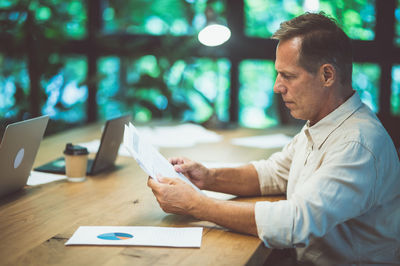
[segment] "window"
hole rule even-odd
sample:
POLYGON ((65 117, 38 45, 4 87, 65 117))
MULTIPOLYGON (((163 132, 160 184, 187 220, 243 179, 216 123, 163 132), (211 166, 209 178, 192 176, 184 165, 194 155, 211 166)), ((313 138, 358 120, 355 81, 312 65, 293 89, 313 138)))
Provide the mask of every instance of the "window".
POLYGON ((225 12, 226 0, 218 0, 214 1, 200 0, 185 1, 177 0, 155 0, 150 2, 146 0, 126 1, 112 1, 110 0, 103 13, 104 27, 104 32, 109 33, 124 32, 138 34, 163 35, 168 34, 176 36, 189 35, 194 35, 204 27, 207 22, 207 18, 205 14, 207 8, 211 8, 215 15, 224 22, 226 22, 224 14, 225 12))
POLYGON ((87 16, 85 12, 84 4, 83 0, 79 0, 63 1, 59 0, 43 1, 20 1, 0 0, 0 21, 5 21, 10 22, 5 24, 1 27, 3 31, 13 34, 18 38, 22 38, 25 33, 24 25, 27 23, 31 23, 29 31, 34 31, 31 33, 40 33, 43 37, 65 39, 65 38, 80 39, 84 38, 86 35, 86 26, 87 16), (28 14, 32 14, 32 22, 27 22, 28 14))
POLYGON ((353 81, 352 79, 353 88, 358 92, 360 96, 362 101, 368 106, 376 113, 379 111, 379 85, 380 69, 378 65, 366 63, 362 64, 358 63, 353 63, 353 81))
POLYGON ((240 64, 239 71, 240 88, 239 97, 239 124, 246 127, 263 128, 273 126, 278 124, 278 118, 275 105, 273 88, 276 74, 275 73, 274 63, 272 61, 264 60, 245 60, 240 64))
POLYGON ((392 114, 399 116, 400 114, 400 65, 395 65, 392 70, 392 79, 391 98, 391 110, 392 114))
POLYGON ((133 1, 111 0, 86 1, 82 0, 0 0, 0 123, 48 113, 54 122, 49 123, 49 129, 57 122, 58 127, 53 132, 75 124, 107 119, 123 113, 130 113, 135 121, 149 121, 155 119, 170 119, 202 123, 207 121, 232 122, 248 127, 262 128, 292 122, 285 117, 279 118, 277 97, 273 94, 275 46, 276 41, 269 39, 281 22, 307 11, 323 11, 337 19, 349 36, 355 40, 353 86, 367 105, 388 123, 400 118, 398 79, 400 39, 400 0, 235 0, 231 3, 226 0, 137 0, 133 1), (203 47, 197 40, 197 33, 208 23, 215 19, 225 24, 228 18, 233 36, 225 45, 214 47, 203 47), (385 28, 386 22, 391 22, 395 13, 395 31, 393 53, 381 53, 377 59, 376 50, 383 51, 383 44, 374 36, 389 36, 390 32, 374 32, 385 28))
POLYGON ((375 14, 375 0, 369 0, 350 1, 340 0, 251 0, 245 0, 245 33, 249 36, 256 37, 269 38, 279 28, 279 24, 284 21, 295 17, 307 11, 312 12, 323 11, 327 14, 337 19, 339 23, 343 26, 344 31, 353 39, 370 40, 374 40, 375 14))
POLYGON ((29 110, 28 100, 29 90, 29 76, 27 72, 27 67, 24 58, 19 59, 10 57, 0 54, 0 117, 4 119, 10 119, 14 117, 18 117, 21 118, 25 112, 29 110))
POLYGON ((64 66, 55 73, 55 74, 47 78, 43 77, 41 81, 41 86, 44 90, 46 96, 46 100, 42 107, 42 113, 50 116, 54 120, 60 120, 71 124, 83 122, 86 120, 86 102, 88 94, 87 86, 84 83, 87 77, 87 65, 86 60, 83 56, 68 57, 64 56, 52 55, 50 59, 55 64, 59 63, 64 66))
POLYGON ((397 7, 395 11, 395 36, 394 41, 397 46, 400 47, 400 0, 397 0, 397 7))
POLYGON ((146 55, 136 59, 122 59, 115 57, 101 58, 99 71, 102 78, 97 96, 101 117, 112 114, 131 111, 135 121, 146 122, 154 118, 175 119, 179 118, 188 121, 203 123, 214 115, 220 121, 228 121, 229 77, 230 63, 224 59, 193 58, 171 62, 164 58, 158 58, 152 55, 146 55))

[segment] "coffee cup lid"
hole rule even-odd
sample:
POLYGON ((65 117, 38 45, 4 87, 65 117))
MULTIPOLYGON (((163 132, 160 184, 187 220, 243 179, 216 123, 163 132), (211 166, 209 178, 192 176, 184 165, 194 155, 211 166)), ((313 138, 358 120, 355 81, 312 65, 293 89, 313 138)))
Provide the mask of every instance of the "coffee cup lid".
POLYGON ((86 147, 83 147, 78 145, 74 145, 71 143, 67 143, 64 152, 64 154, 69 155, 87 155, 88 153, 88 151, 86 147))

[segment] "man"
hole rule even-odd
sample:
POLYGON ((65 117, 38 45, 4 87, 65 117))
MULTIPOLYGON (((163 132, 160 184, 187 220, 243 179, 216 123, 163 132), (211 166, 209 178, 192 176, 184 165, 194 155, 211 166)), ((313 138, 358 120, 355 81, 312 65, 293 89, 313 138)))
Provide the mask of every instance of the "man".
POLYGON ((258 236, 270 248, 296 248, 297 261, 318 265, 377 264, 400 264, 400 167, 394 144, 373 112, 361 102, 358 94, 351 88, 352 62, 351 41, 332 19, 322 14, 307 13, 282 24, 273 37, 279 40, 276 52, 275 66, 278 73, 273 91, 281 94, 283 100, 293 117, 308 121, 304 127, 282 151, 274 154, 267 160, 257 161, 237 168, 208 169, 200 164, 185 158, 174 158, 170 160, 177 171, 183 173, 199 188, 245 196, 286 193, 287 199, 277 202, 266 202, 248 203, 214 200, 199 193, 181 180, 164 177, 158 183, 150 178, 148 183, 163 210, 171 213, 191 215, 199 219, 211 221, 236 231, 258 236))

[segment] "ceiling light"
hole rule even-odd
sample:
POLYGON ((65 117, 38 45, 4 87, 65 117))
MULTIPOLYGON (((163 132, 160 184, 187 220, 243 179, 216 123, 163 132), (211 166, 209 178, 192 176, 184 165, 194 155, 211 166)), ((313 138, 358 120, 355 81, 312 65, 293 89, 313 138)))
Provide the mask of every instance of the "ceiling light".
POLYGON ((226 42, 230 38, 231 34, 231 32, 229 28, 223 25, 217 24, 212 24, 208 25, 200 31, 198 35, 198 39, 203 45, 210 46, 217 46, 222 44, 226 42))

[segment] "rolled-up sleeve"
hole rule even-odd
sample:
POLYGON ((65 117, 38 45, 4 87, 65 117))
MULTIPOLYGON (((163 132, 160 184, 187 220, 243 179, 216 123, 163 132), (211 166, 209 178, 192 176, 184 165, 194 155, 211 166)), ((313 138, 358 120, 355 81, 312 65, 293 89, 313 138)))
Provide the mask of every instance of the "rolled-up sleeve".
POLYGON ((307 177, 305 181, 298 184, 292 195, 288 195, 288 199, 276 202, 257 202, 255 206, 255 217, 259 236, 266 246, 279 248, 288 247, 307 246, 311 237, 322 237, 331 229, 338 224, 361 215, 369 209, 374 198, 374 186, 377 179, 375 158, 366 147, 357 142, 349 142, 342 145, 335 150, 324 155, 324 160, 320 167, 307 177))
POLYGON ((262 195, 281 194, 286 192, 287 182, 289 174, 290 168, 292 162, 293 148, 297 140, 297 136, 289 143, 279 152, 277 152, 272 155, 266 160, 253 161, 251 162, 255 168, 257 172, 260 185, 260 190, 262 195))
POLYGON ((291 246, 292 240, 292 236, 294 219, 292 219, 294 211, 294 206, 290 202, 286 200, 275 202, 257 202, 255 206, 255 216, 257 227, 258 235, 267 247, 283 248, 286 247, 291 246))

